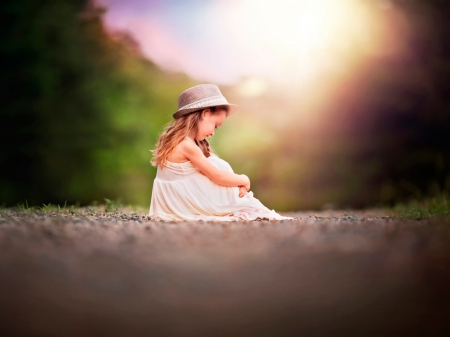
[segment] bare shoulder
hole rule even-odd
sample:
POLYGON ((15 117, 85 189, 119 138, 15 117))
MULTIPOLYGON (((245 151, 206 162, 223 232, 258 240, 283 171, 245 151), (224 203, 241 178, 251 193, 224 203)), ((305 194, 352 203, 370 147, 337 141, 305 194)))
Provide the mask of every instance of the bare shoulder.
POLYGON ((189 154, 193 152, 197 146, 196 147, 195 143, 188 139, 184 139, 177 145, 175 147, 171 153, 169 154, 168 159, 169 161, 178 162, 183 162, 187 160, 189 160, 189 154))
POLYGON ((193 157, 199 156, 199 152, 202 153, 200 149, 192 140, 186 138, 181 141, 173 150, 168 156, 168 160, 174 162, 184 162, 191 159, 193 157))
POLYGON ((178 146, 183 153, 189 154, 196 153, 199 151, 201 152, 200 148, 194 143, 191 139, 185 138, 178 146))
POLYGON ((179 145, 184 147, 185 146, 196 146, 196 144, 191 139, 187 138, 186 138, 182 140, 179 145))

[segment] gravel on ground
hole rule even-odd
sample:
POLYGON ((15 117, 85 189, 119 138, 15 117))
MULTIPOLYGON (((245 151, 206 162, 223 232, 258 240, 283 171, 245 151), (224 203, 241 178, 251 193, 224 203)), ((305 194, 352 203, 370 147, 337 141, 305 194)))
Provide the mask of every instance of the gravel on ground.
POLYGON ((398 219, 382 210, 302 212, 285 213, 296 220, 236 222, 154 222, 145 214, 124 209, 110 212, 99 207, 46 211, 19 211, 11 209, 0 209, 0 336, 7 336, 341 336, 449 336, 450 329, 450 218, 436 217, 418 221, 398 219))

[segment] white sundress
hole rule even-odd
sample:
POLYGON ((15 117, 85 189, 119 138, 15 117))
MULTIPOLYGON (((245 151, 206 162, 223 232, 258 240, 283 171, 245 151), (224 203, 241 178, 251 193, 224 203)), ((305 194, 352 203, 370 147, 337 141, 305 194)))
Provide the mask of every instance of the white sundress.
MULTIPOLYGON (((198 170, 190 161, 178 163, 168 161, 164 168, 158 167, 156 177, 154 181, 149 214, 152 220, 175 221, 189 220, 218 221, 231 221, 264 219, 275 220, 290 220, 294 218, 282 216, 264 206, 259 200, 254 197, 252 192, 247 192, 245 197, 239 198, 239 187, 228 187, 216 184, 198 170)), ((231 166, 225 161, 214 155, 206 158, 220 170, 233 172, 231 166)))

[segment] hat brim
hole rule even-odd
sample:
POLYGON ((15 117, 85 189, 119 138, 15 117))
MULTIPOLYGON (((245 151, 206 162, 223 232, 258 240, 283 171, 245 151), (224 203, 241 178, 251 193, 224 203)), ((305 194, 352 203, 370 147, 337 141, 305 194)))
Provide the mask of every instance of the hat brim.
POLYGON ((239 110, 239 106, 235 104, 231 104, 230 103, 226 104, 217 104, 194 108, 186 109, 179 110, 173 114, 173 118, 176 119, 195 111, 199 111, 216 106, 220 106, 224 105, 229 106, 229 110, 227 114, 227 117, 231 116, 239 110))

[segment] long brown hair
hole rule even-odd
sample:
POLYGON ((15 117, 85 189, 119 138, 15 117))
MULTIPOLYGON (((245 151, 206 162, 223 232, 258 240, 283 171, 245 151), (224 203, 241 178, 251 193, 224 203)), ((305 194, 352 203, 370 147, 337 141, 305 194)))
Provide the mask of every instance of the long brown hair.
MULTIPOLYGON (((180 117, 171 121, 166 127, 159 137, 154 150, 151 150, 153 157, 150 163, 155 167, 159 166, 164 167, 167 161, 167 157, 172 153, 176 146, 182 142, 191 132, 193 130, 197 130, 197 125, 202 113, 206 109, 210 109, 211 113, 216 114, 223 110, 228 112, 229 108, 225 105, 221 106, 218 106, 201 109, 180 117)), ((211 154, 211 146, 206 138, 201 141, 194 140, 199 147, 207 159, 211 154)))

